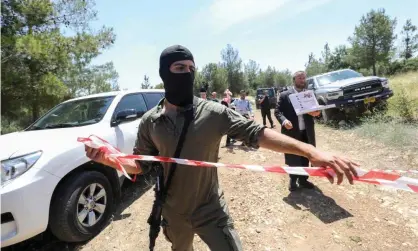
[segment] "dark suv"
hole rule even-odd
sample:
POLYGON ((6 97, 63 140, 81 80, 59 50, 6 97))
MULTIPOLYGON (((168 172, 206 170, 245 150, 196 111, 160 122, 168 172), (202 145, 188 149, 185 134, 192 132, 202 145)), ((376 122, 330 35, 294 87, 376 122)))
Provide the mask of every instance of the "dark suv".
POLYGON ((276 107, 277 99, 277 88, 272 87, 270 88, 258 88, 256 92, 256 109, 260 109, 260 101, 264 95, 264 91, 266 91, 267 90, 269 98, 271 108, 275 108, 276 107))
POLYGON ((375 76, 364 77, 362 74, 350 69, 343 69, 314 76, 307 79, 308 90, 309 89, 313 90, 320 105, 328 105, 335 104, 337 108, 327 109, 322 112, 322 116, 325 121, 332 119, 346 112, 355 112, 355 114, 359 114, 369 108, 385 106, 387 99, 393 96, 393 92, 389 87, 389 83, 388 79, 375 76))

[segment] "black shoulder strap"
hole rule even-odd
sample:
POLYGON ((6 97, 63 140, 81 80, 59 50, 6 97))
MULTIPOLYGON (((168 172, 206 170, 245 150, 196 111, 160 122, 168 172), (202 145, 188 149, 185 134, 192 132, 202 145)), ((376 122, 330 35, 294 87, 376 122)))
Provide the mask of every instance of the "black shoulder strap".
MULTIPOLYGON (((175 151, 174 158, 178 158, 180 156, 183 146, 188 129, 190 124, 193 119, 193 113, 194 113, 193 109, 190 109, 185 112, 185 119, 184 123, 178 143, 175 151)), ((164 184, 164 179, 162 175, 160 178, 162 189, 163 201, 165 201, 165 197, 169 188, 174 174, 177 166, 177 163, 172 163, 168 175, 166 184, 164 184)))

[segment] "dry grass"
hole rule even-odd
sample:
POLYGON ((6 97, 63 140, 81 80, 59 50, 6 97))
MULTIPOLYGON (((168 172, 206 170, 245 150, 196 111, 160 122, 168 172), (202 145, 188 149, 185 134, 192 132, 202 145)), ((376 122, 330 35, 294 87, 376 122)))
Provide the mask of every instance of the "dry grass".
POLYGON ((394 92, 394 96, 388 100, 389 105, 387 115, 392 117, 401 119, 409 121, 415 120, 415 122, 418 121, 418 72, 413 72, 399 75, 390 78, 390 86, 394 92))
POLYGON ((399 75, 390 78, 390 86, 394 92, 394 96, 388 100, 388 109, 386 112, 363 118, 361 125, 353 128, 354 132, 361 136, 367 137, 381 142, 388 146, 395 147, 405 152, 418 152, 418 143, 416 140, 418 137, 418 72, 399 75))

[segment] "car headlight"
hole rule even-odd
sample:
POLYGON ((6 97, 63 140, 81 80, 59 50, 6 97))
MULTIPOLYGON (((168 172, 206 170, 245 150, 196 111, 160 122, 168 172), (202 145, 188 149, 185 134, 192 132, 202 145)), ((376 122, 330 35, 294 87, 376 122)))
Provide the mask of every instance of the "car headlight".
POLYGON ((333 92, 327 93, 327 98, 330 99, 337 99, 342 96, 343 96, 343 91, 337 91, 333 92))
POLYGON ((38 152, 31 153, 26 155, 11 159, 9 159, 1 161, 1 179, 2 185, 6 182, 11 180, 19 176, 25 172, 35 164, 42 154, 42 151, 36 151, 38 152))
POLYGON ((382 86, 382 87, 387 88, 389 87, 389 80, 387 79, 385 80, 384 80, 381 82, 382 86))

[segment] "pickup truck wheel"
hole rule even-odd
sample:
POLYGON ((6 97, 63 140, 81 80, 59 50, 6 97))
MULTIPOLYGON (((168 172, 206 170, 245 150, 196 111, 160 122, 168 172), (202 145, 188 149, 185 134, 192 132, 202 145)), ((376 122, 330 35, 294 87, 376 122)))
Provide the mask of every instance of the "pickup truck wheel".
MULTIPOLYGON (((332 108, 328 109, 322 110, 320 117, 324 123, 326 123, 334 119, 335 114, 339 111, 338 110, 334 108, 332 108)), ((320 106, 321 105, 325 105, 326 104, 322 101, 319 101, 320 106)))
POLYGON ((99 172, 95 171, 86 171, 88 172, 77 173, 70 177, 60 185, 57 189, 55 198, 51 205, 49 226, 52 232, 58 239, 68 242, 78 242, 90 239, 100 232, 107 224, 113 212, 114 206, 114 200, 112 187, 106 176, 99 172))
POLYGON ((380 102, 376 103, 377 104, 373 107, 372 112, 383 112, 387 111, 388 107, 388 104, 386 100, 381 100, 380 102))

